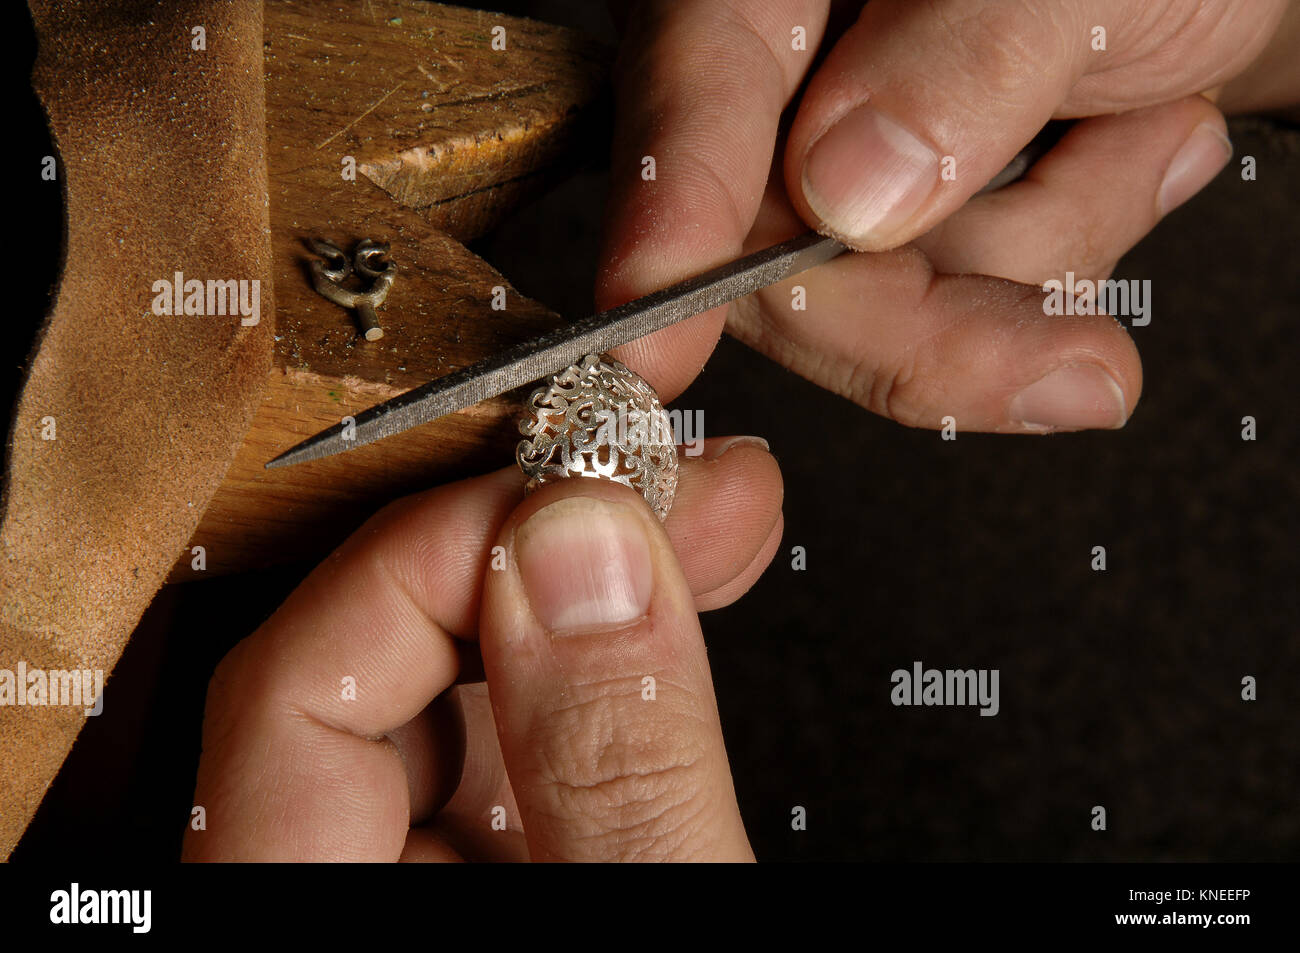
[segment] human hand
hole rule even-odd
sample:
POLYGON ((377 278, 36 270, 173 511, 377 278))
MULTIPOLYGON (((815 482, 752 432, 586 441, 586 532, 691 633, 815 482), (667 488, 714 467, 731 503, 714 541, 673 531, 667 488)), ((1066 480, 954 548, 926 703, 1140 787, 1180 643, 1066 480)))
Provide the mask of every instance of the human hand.
POLYGON ((209 686, 195 803, 206 810, 205 829, 186 831, 185 860, 752 860, 732 785, 696 611, 727 605, 752 585, 774 554, 782 533, 780 471, 760 440, 707 440, 703 457, 683 457, 674 509, 662 527, 635 491, 605 480, 573 479, 544 487, 520 503, 520 476, 514 468, 409 497, 383 509, 310 575, 268 621, 226 655, 209 686), (480 652, 487 685, 456 684, 476 677, 480 652))
POLYGON ((1162 217, 1209 182, 1232 155, 1222 114, 1202 93, 1237 77, 1265 50, 1287 7, 1282 0, 1174 0, 1140 4, 1095 0, 1031 4, 873 0, 809 78, 784 144, 779 139, 779 117, 810 69, 831 12, 828 0, 695 1, 644 3, 633 16, 622 53, 612 193, 597 303, 609 307, 813 226, 878 255, 847 255, 804 275, 621 348, 615 353, 671 399, 694 378, 723 329, 815 382, 909 426, 937 427, 950 414, 965 431, 1032 432, 1120 427, 1132 412, 1142 387, 1139 356, 1126 331, 1107 315, 1045 315, 1039 286, 1050 278, 1100 279, 1162 217), (1052 117, 1081 119, 1020 181, 996 192, 975 195, 1052 117), (807 311, 792 310, 791 287, 805 287, 807 311), (642 157, 655 157, 656 179, 641 178, 642 157), (806 30, 806 51, 791 49, 795 26, 806 30), (954 179, 942 178, 943 158, 951 156, 954 179), (1104 28, 1106 50, 1095 50, 1096 27, 1104 28))

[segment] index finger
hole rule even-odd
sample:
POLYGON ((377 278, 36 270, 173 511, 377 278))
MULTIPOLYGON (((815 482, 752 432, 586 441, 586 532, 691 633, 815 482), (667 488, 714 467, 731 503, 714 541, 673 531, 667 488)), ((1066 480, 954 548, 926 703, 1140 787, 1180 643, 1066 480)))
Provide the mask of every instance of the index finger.
MULTIPOLYGON (((825 27, 826 4, 801 0, 743 4, 698 1, 646 4, 633 16, 620 62, 611 190, 596 298, 598 308, 609 308, 736 258, 757 214, 772 162, 780 115, 806 71, 825 27)), ((727 315, 724 306, 619 348, 613 354, 652 382, 664 400, 670 400, 690 383, 717 342, 727 315)))

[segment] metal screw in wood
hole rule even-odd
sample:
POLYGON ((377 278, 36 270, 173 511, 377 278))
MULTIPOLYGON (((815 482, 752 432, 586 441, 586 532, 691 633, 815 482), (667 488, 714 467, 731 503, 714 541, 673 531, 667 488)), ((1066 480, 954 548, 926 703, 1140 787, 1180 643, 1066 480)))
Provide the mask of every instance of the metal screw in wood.
POLYGON ((315 290, 324 297, 334 303, 357 312, 359 322, 366 341, 376 341, 383 337, 384 332, 378 321, 377 308, 384 303, 394 283, 397 271, 395 263, 386 259, 389 249, 388 244, 366 239, 358 244, 351 265, 341 249, 326 239, 311 239, 309 244, 313 252, 325 260, 313 260, 310 264, 315 290), (371 279, 370 287, 364 291, 349 289, 342 284, 353 271, 365 278, 371 279))

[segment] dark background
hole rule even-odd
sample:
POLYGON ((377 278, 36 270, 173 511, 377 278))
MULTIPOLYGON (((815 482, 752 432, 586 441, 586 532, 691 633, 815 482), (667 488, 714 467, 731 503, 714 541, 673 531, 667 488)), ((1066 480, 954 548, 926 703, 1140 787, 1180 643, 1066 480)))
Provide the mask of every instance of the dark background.
MULTIPOLYGON (((741 810, 760 859, 977 860, 1271 860, 1300 858, 1300 642, 1297 638, 1297 335, 1300 133, 1275 124, 1245 119, 1229 126, 1237 154, 1257 157, 1258 181, 1242 182, 1235 159, 1209 189, 1170 216, 1121 263, 1115 277, 1152 280, 1153 322, 1133 331, 1144 361, 1144 393, 1124 431, 1039 438, 961 434, 954 443, 874 417, 726 339, 678 408, 703 408, 707 434, 754 433, 767 438, 786 478, 785 537, 776 560, 747 597, 703 619, 741 810), (895 708, 889 703, 890 673, 917 660, 936 668, 998 668, 1002 712, 982 719, 975 708, 895 708), (1108 571, 1090 571, 1092 546, 1107 547, 1108 571), (1091 831, 1091 807, 1107 808, 1108 831, 1091 831), (1258 701, 1239 698, 1244 675, 1258 678, 1258 701), (1258 419, 1258 441, 1240 439, 1245 414, 1258 419), (794 805, 808 809, 807 831, 790 830, 794 805), (790 548, 807 549, 807 571, 791 570, 790 548)), ((107 715, 90 720, 13 859, 82 855, 91 829, 97 855, 171 861, 189 816, 206 682, 218 659, 269 614, 310 566, 168 587, 160 594, 114 672, 107 715)), ((588 311, 605 174, 598 168, 584 171, 474 246, 524 292, 571 316, 588 311)), ((11 404, 59 265, 58 185, 44 182, 26 226, 33 301, 9 333, 0 398, 11 404)), ((607 19, 580 2, 494 4, 612 37, 607 19)), ((49 151, 40 109, 22 84, 15 101, 26 163, 49 151)), ((12 5, 10 34, 31 38, 21 5, 12 5)))

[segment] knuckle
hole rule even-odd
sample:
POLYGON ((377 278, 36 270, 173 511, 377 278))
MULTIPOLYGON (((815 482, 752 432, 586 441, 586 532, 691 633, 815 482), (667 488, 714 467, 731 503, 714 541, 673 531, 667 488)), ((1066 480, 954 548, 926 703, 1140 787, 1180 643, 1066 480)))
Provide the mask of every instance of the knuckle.
POLYGON ((526 742, 541 754, 533 784, 544 822, 563 824, 567 829, 566 841, 585 854, 606 859, 647 859, 679 855, 700 829, 707 786, 706 727, 693 715, 662 697, 651 705, 640 699, 640 679, 623 679, 574 689, 582 698, 548 715, 531 730, 526 742))
POLYGON ((1076 276, 1094 279, 1103 277, 1109 263, 1122 255, 1132 244, 1126 235, 1119 233, 1114 223, 1084 203, 1077 203, 1070 209, 1078 227, 1062 231, 1059 236, 1051 258, 1052 268, 1050 277, 1059 278, 1067 271, 1073 271, 1076 276))
POLYGON ((206 751, 221 747, 237 735, 239 726, 247 714, 248 706, 242 700, 248 691, 242 674, 247 668, 244 662, 246 640, 239 642, 218 664, 208 682, 203 723, 203 746, 206 751))
POLYGON ((1001 102, 1013 100, 1016 93, 1041 82, 1046 71, 1062 59, 1061 45, 1053 40, 1054 32, 1044 27, 1041 13, 1026 9, 1020 4, 991 3, 979 5, 967 15, 955 16, 939 7, 939 14, 961 55, 977 67, 971 72, 981 83, 982 100, 987 107, 987 96, 1001 102))
POLYGON ((206 701, 208 716, 224 714, 233 708, 240 692, 241 678, 241 671, 246 667, 243 662, 246 640, 241 640, 220 661, 215 668, 208 682, 206 701))
POLYGON ((275 722, 291 707, 278 690, 283 681, 264 660, 264 655, 258 651, 256 634, 237 643, 218 664, 208 682, 203 721, 203 745, 205 750, 239 742, 255 726, 275 722))
POLYGON ((850 366, 847 382, 840 391, 874 413, 910 427, 922 426, 926 421, 927 411, 931 403, 929 391, 918 371, 914 353, 906 352, 881 363, 877 355, 860 358, 850 366))
POLYGON ((910 427, 919 426, 925 418, 929 400, 917 375, 915 361, 908 357, 899 361, 886 372, 877 374, 872 386, 873 409, 878 406, 878 412, 891 419, 910 427))

